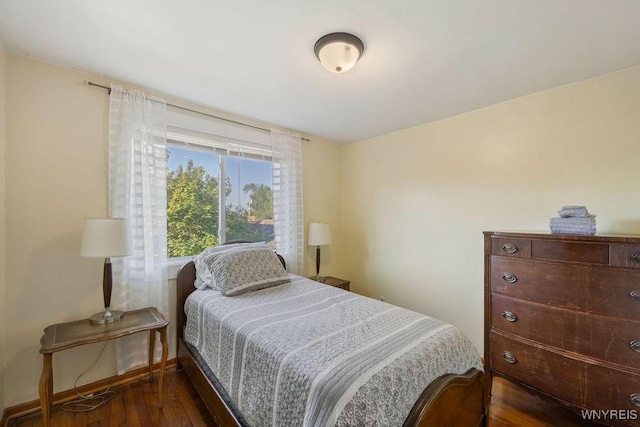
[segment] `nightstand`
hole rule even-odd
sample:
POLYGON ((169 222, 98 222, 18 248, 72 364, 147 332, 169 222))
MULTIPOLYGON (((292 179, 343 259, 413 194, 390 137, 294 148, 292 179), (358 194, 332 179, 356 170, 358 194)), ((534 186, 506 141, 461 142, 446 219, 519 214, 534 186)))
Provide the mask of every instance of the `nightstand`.
MULTIPOLYGON (((323 278, 321 277, 318 281, 327 285, 332 286, 346 290, 346 291, 350 291, 350 281, 334 277, 328 276, 327 276, 323 278)), ((316 280, 313 276, 311 280, 316 280)))
POLYGON ((150 380, 153 380, 153 352, 155 345, 155 333, 159 332, 162 345, 162 355, 159 376, 159 407, 162 407, 163 396, 162 391, 164 372, 168 353, 167 332, 168 323, 155 307, 148 308, 125 312, 121 320, 117 322, 104 324, 91 324, 88 319, 52 325, 45 328, 40 351, 44 356, 43 371, 41 376, 39 390, 42 409, 43 425, 48 426, 51 413, 51 401, 53 388, 52 359, 53 353, 81 345, 111 340, 123 336, 145 331, 149 331, 149 372, 150 380))

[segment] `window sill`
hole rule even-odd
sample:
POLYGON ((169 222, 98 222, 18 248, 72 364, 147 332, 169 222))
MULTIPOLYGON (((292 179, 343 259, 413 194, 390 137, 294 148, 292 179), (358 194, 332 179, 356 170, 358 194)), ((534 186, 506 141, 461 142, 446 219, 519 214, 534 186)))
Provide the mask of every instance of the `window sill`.
POLYGON ((182 267, 182 266, 191 261, 192 261, 193 257, 182 257, 178 258, 171 258, 167 259, 167 276, 168 280, 175 280, 179 271, 182 267))

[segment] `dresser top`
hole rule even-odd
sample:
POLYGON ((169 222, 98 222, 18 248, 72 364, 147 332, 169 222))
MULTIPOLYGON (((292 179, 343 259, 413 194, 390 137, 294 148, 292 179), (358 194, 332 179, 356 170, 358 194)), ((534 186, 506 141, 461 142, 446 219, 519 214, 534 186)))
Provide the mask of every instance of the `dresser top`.
POLYGON ((554 234, 537 231, 485 231, 482 233, 486 236, 537 239, 547 239, 571 241, 594 242, 607 243, 605 242, 626 243, 640 245, 640 235, 628 234, 607 234, 585 235, 554 234))

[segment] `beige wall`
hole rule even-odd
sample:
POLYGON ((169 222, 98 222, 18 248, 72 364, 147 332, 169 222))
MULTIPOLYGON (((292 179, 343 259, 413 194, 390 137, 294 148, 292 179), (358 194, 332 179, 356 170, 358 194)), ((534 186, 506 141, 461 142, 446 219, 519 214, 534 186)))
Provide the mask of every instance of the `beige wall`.
POLYGON ((640 233, 640 194, 637 185, 640 180, 640 66, 621 72, 543 92, 443 120, 346 146, 343 150, 342 165, 343 250, 345 271, 356 291, 376 298, 383 294, 389 302, 444 319, 460 327, 481 350, 483 346, 483 230, 548 230, 548 221, 562 205, 585 204, 597 217, 598 232, 640 233))
MULTIPOLYGON (((79 257, 79 248, 85 217, 107 215, 106 113, 109 99, 100 90, 92 90, 82 84, 82 75, 10 54, 7 63, 6 216, 7 258, 6 279, 11 285, 6 288, 5 333, 5 385, 7 406, 36 399, 42 360, 39 350, 39 341, 44 327, 50 324, 82 318, 100 310, 101 302, 101 261, 79 257)), ((75 379, 99 353, 100 344, 69 350, 54 357, 54 391, 70 389, 75 379)), ((98 368, 87 375, 86 381, 98 380, 113 371, 113 352, 111 344, 98 368)))
MULTIPOLYGON (((42 360, 39 352, 39 341, 44 327, 50 324, 87 317, 100 310, 102 304, 101 283, 101 261, 82 258, 78 254, 85 217, 107 215, 107 130, 108 96, 106 91, 84 85, 84 79, 108 85, 106 79, 53 66, 9 53, 7 57, 6 219, 7 223, 7 283, 4 321, 7 326, 4 340, 5 402, 7 407, 36 399, 42 360)), ((305 202, 305 218, 327 221, 336 232, 336 240, 340 242, 339 230, 341 207, 339 168, 340 146, 312 138, 312 142, 303 144, 304 194, 314 194, 313 202, 305 202)), ((71 389, 77 376, 90 365, 100 350, 101 344, 67 350, 54 356, 54 392, 71 389)), ((110 376, 115 372, 114 346, 110 343, 97 366, 81 379, 82 384, 110 376)), ((170 321, 175 318, 174 281, 170 281, 170 321)), ((331 260, 340 259, 338 247, 331 249, 331 260)), ((327 271, 341 272, 332 266, 327 266, 327 271)), ((184 102, 167 98, 169 102, 180 104, 184 102)), ((170 357, 176 355, 172 344, 170 357)))
MULTIPOLYGON (((313 222, 328 223, 330 230, 333 244, 321 247, 321 260, 320 273, 324 276, 343 277, 343 260, 342 251, 343 245, 341 223, 341 146, 314 138, 311 142, 303 143, 303 165, 305 237, 305 245, 307 236, 308 224, 313 222)), ((305 266, 304 274, 309 277, 316 274, 316 246, 305 246, 305 266)))
POLYGON ((5 322, 4 318, 5 308, 5 250, 6 252, 5 243, 5 160, 5 87, 6 65, 6 54, 1 42, 0 45, 0 414, 4 409, 5 396, 4 367, 4 338, 5 322))

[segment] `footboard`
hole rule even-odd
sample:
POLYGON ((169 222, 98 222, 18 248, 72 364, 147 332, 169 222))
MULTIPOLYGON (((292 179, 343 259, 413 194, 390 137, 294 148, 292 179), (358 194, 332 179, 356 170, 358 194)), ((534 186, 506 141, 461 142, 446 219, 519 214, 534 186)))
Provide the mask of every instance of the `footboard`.
POLYGON ((462 375, 448 374, 437 379, 426 388, 416 403, 404 424, 405 427, 414 426, 449 426, 454 427, 463 426, 476 427, 485 425, 487 420, 488 384, 486 376, 482 371, 472 369, 462 375))

